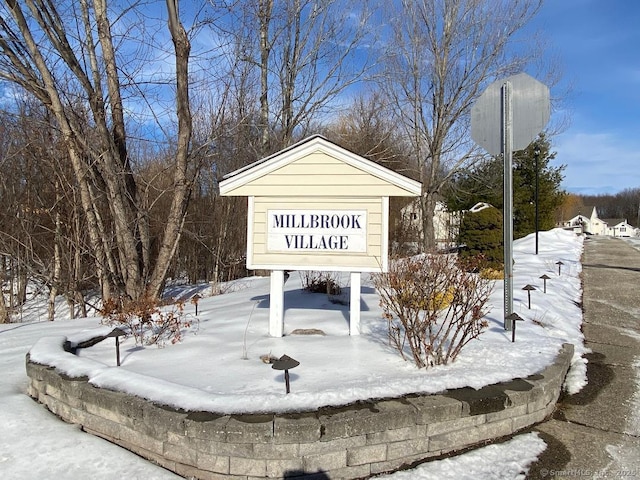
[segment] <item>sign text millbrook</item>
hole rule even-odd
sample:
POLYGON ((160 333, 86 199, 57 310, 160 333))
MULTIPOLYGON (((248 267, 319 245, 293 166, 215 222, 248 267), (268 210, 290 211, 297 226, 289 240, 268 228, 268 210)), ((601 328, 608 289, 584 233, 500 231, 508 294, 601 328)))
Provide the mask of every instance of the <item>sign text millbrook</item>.
POLYGON ((366 252, 366 210, 349 211, 339 210, 268 210, 268 232, 267 250, 272 251, 288 251, 321 250, 344 252, 366 252))

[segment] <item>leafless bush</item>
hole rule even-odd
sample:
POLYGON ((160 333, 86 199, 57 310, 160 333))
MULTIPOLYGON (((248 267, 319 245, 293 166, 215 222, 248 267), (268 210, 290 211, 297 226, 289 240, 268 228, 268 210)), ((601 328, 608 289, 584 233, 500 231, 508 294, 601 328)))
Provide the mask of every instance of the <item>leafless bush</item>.
POLYGON ((342 289, 338 282, 337 278, 330 272, 306 271, 303 273, 302 282, 304 290, 314 293, 325 293, 328 295, 332 296, 341 295, 342 289))
POLYGON ((492 281, 459 266, 454 256, 444 255, 428 255, 399 260, 392 262, 388 273, 373 275, 374 284, 380 295, 384 316, 388 320, 389 340, 406 361, 406 346, 410 351, 415 363, 419 368, 445 364, 456 359, 463 347, 473 339, 478 337, 487 326, 485 306, 492 291, 492 281))
POLYGON ((183 331, 193 326, 191 320, 184 317, 184 302, 173 303, 170 310, 161 310, 158 300, 149 296, 143 296, 137 300, 131 301, 123 301, 119 299, 111 299, 105 302, 100 314, 104 317, 102 323, 121 328, 134 337, 136 345, 154 345, 163 346, 167 340, 173 344, 182 340, 183 331))

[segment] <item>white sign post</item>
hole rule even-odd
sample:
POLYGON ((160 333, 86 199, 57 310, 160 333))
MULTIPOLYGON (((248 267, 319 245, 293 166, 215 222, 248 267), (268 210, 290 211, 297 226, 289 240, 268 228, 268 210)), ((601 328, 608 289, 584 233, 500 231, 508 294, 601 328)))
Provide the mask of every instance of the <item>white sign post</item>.
POLYGON ((471 134, 473 139, 489 153, 493 155, 502 154, 504 162, 503 234, 504 238, 504 327, 508 330, 512 329, 512 322, 507 318, 513 311, 513 197, 512 174, 512 151, 525 149, 546 126, 550 116, 550 101, 549 88, 524 72, 493 83, 484 91, 473 106, 471 114, 471 134))

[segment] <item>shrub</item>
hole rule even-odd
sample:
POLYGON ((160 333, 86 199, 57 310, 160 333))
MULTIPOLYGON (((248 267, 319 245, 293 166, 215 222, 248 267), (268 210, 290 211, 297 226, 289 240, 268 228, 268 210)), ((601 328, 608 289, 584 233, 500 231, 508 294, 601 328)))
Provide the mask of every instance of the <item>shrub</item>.
POLYGON ((475 212, 465 212, 460 229, 460 243, 464 245, 460 252, 461 258, 481 258, 483 267, 490 267, 498 270, 502 268, 504 257, 503 251, 502 218, 501 212, 496 207, 489 207, 475 212))
POLYGON ((461 268, 455 257, 447 255, 428 255, 399 260, 392 262, 388 273, 373 275, 374 284, 380 295, 384 316, 388 322, 388 331, 390 342, 406 361, 408 351, 412 356, 414 362, 419 368, 445 364, 456 359, 463 347, 473 339, 478 337, 487 326, 485 306, 491 293, 493 282, 465 269, 461 268))
POLYGON ((337 281, 330 272, 305 271, 303 275, 303 289, 313 293, 325 293, 328 295, 340 295, 342 290, 337 281))
POLYGON ((479 271, 479 275, 483 278, 490 280, 504 280, 504 270, 499 270, 488 267, 485 268, 483 268, 479 271))
POLYGON ((104 317, 102 323, 107 325, 121 328, 129 334, 134 337, 136 345, 154 345, 163 346, 167 340, 173 344, 182 340, 183 330, 192 327, 192 321, 185 318, 183 301, 173 304, 170 310, 161 310, 159 300, 146 295, 137 300, 110 299, 105 302, 100 313, 104 317))

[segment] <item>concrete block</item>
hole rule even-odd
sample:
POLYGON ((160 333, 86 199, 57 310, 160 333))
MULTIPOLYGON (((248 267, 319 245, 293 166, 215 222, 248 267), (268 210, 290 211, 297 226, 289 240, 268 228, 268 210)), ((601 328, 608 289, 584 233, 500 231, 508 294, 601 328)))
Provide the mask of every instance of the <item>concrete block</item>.
POLYGON ((312 455, 328 453, 338 451, 345 451, 350 448, 360 447, 366 445, 366 438, 365 434, 360 436, 336 439, 324 442, 301 443, 299 446, 299 452, 300 456, 312 455))
POLYGON ((255 444, 252 444, 252 450, 251 455, 255 458, 274 459, 272 460, 288 459, 300 457, 299 451, 300 452, 299 444, 287 443, 289 444, 267 443, 259 443, 255 444))
POLYGON ((313 472, 321 470, 324 471, 332 471, 347 467, 347 454, 346 449, 344 450, 336 451, 328 453, 313 455, 304 455, 303 459, 304 471, 313 472))
POLYGON ((128 426, 141 424, 143 419, 143 405, 146 401, 138 397, 124 393, 118 392, 114 392, 118 395, 112 397, 113 403, 112 403, 106 407, 117 414, 119 418, 124 419, 124 423, 128 426))
POLYGON ((446 392, 443 396, 457 400, 462 401, 462 415, 471 415, 471 416, 495 412, 503 410, 511 405, 511 401, 506 393, 504 388, 499 384, 495 385, 489 385, 477 390, 470 387, 461 388, 446 392))
POLYGON ((382 432, 378 432, 366 435, 367 443, 372 445, 376 444, 389 443, 419 438, 426 436, 427 425, 424 424, 389 430, 382 432))
POLYGON ((100 438, 102 438, 108 441, 117 445, 122 445, 123 443, 122 441, 116 438, 110 436, 99 431, 96 431, 88 427, 83 427, 83 431, 90 434, 100 438))
POLYGON ((86 412, 81 419, 81 424, 85 427, 94 431, 99 432, 112 438, 116 439, 120 438, 120 433, 122 426, 118 423, 96 415, 86 412))
MULTIPOLYGON (((165 447, 163 442, 154 437, 146 435, 145 434, 134 429, 123 426, 120 426, 118 433, 118 438, 139 446, 148 451, 154 452, 159 455, 163 455, 165 452, 165 447)), ((172 460, 180 460, 174 458, 168 457, 172 460)))
MULTIPOLYGON (((115 422, 121 423, 129 427, 134 427, 136 418, 139 418, 139 412, 137 417, 129 417, 122 414, 119 409, 118 405, 126 401, 129 396, 123 393, 104 389, 91 386, 91 388, 86 388, 81 390, 81 398, 85 408, 88 412, 115 422)), ((126 407, 123 411, 127 412, 126 407)))
POLYGON ((274 418, 274 441, 277 443, 305 443, 319 441, 321 434, 321 426, 318 417, 314 412, 307 414, 295 414, 279 415, 274 418))
POLYGON ((402 458, 425 455, 429 452, 430 443, 429 438, 425 437, 421 438, 392 443, 387 446, 387 460, 394 460, 402 458))
POLYGON ((42 373, 44 369, 49 368, 53 368, 39 364, 34 363, 30 360, 30 356, 27 352, 25 359, 25 368, 27 376, 32 379, 42 381, 44 378, 42 373))
POLYGON ((187 417, 187 412, 178 411, 173 408, 155 404, 134 397, 129 402, 130 414, 136 416, 136 427, 143 430, 148 434, 162 439, 166 438, 167 432, 172 432, 179 435, 186 435, 186 430, 185 421, 187 417))
POLYGON ((383 444, 378 445, 368 445, 361 447, 352 448, 347 450, 347 465, 351 466, 367 464, 385 461, 387 460, 387 445, 383 444))
POLYGON ((547 417, 547 413, 545 409, 537 411, 514 417, 512 420, 512 427, 514 432, 528 427, 535 424, 542 422, 547 417))
POLYGON ((66 421, 72 416, 71 412, 72 408, 67 404, 62 401, 48 397, 53 400, 48 406, 53 413, 61 418, 66 421))
POLYGON ((545 395, 527 404, 527 413, 531 413, 543 410, 545 410, 550 404, 555 405, 555 402, 552 402, 552 400, 545 395))
POLYGON ((230 470, 230 457, 222 455, 217 455, 200 452, 197 452, 196 457, 195 466, 202 470, 222 474, 229 474, 230 470))
POLYGON ((83 408, 82 393, 85 389, 89 387, 88 382, 79 380, 70 380, 66 382, 65 389, 66 396, 65 401, 71 406, 75 408, 83 408))
POLYGON ((328 409, 318 415, 321 426, 321 441, 385 431, 389 429, 400 428, 415 425, 415 410, 410 403, 397 400, 389 400, 368 404, 360 404, 338 409, 328 409))
POLYGON ((501 420, 490 423, 486 423, 477 427, 477 433, 479 441, 502 437, 513 433, 513 423, 511 418, 501 420))
POLYGON ((134 420, 130 418, 122 417, 118 412, 113 410, 109 408, 106 408, 102 405, 86 402, 85 402, 84 406, 86 411, 94 415, 111 421, 120 424, 130 427, 134 427, 134 420))
POLYGON ((515 406, 499 412, 488 413, 485 415, 486 419, 486 423, 496 422, 505 419, 509 419, 518 416, 525 415, 528 410, 528 406, 526 403, 521 405, 515 406))
POLYGON ((184 444, 179 444, 164 442, 162 453, 164 457, 177 462, 190 465, 197 465, 197 451, 184 444))
POLYGON ((288 459, 284 459, 266 460, 266 475, 270 478, 288 478, 287 475, 291 475, 292 472, 303 472, 303 458, 290 458, 288 459))
POLYGON ((250 458, 254 455, 254 444, 248 443, 244 443, 240 444, 214 441, 188 437, 191 438, 191 444, 193 448, 200 452, 214 455, 243 457, 250 458))
POLYGON ((84 430, 118 444, 183 476, 209 480, 234 478, 245 480, 303 474, 325 478, 362 478, 408 466, 438 455, 478 444, 484 440, 502 437, 541 421, 553 412, 573 351, 573 346, 564 346, 554 364, 539 374, 475 390, 467 388, 454 390, 442 395, 413 396, 375 402, 364 402, 341 408, 326 408, 317 413, 289 414, 223 415, 207 412, 186 412, 148 402, 132 395, 97 388, 89 384, 86 377, 70 378, 50 367, 30 363, 27 355, 28 392, 65 420, 83 425, 84 430))
POLYGON ((449 398, 439 395, 429 395, 425 396, 411 396, 406 398, 406 401, 416 409, 416 424, 429 424, 459 418, 462 414, 462 402, 453 398, 449 398))
POLYGON ((429 437, 429 450, 447 452, 478 443, 479 439, 478 429, 474 428, 463 430, 455 430, 457 431, 443 433, 429 437))
POLYGON ((529 377, 533 379, 526 381, 532 387, 527 390, 512 390, 506 389, 505 392, 511 403, 512 407, 525 405, 544 396, 544 390, 541 386, 537 384, 538 380, 543 378, 542 374, 529 377))
POLYGON ((258 443, 271 442, 274 435, 274 415, 269 414, 267 415, 232 415, 227 423, 225 427, 226 433, 226 441, 232 443, 258 443))
POLYGON ((66 397, 66 394, 60 389, 61 385, 46 384, 45 389, 45 394, 59 400, 63 400, 64 401, 66 397))
POLYGON ((222 442, 226 441, 226 435, 227 433, 226 426, 231 417, 208 412, 189 412, 183 421, 185 434, 192 437, 205 440, 222 442))
POLYGON ((39 394, 39 391, 36 385, 37 381, 32 379, 27 386, 27 395, 31 397, 32 398, 37 399, 39 394))
POLYGON ((69 417, 67 419, 68 422, 80 425, 82 425, 82 416, 87 414, 84 410, 77 408, 70 408, 69 412, 68 413, 69 417))
POLYGON ((427 425, 426 432, 427 436, 432 436, 447 432, 451 432, 459 430, 463 430, 472 429, 486 422, 486 414, 479 414, 481 415, 469 416, 460 418, 431 424, 427 425))
POLYGON ((266 477, 266 460, 262 459, 255 459, 231 457, 230 459, 229 470, 229 475, 243 475, 261 477, 266 477))

